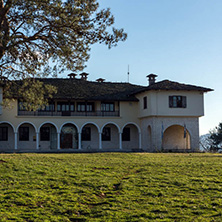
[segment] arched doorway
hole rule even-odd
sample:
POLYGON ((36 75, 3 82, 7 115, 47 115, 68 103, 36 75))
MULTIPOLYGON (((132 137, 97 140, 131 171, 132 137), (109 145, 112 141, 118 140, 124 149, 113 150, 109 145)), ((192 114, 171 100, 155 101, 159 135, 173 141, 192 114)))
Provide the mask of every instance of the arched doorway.
POLYGON ((126 150, 138 149, 139 147, 139 132, 138 128, 134 124, 130 123, 126 125, 125 125, 122 131, 122 148, 126 150))
POLYGON ((111 150, 118 149, 120 148, 119 141, 119 129, 116 125, 112 123, 109 123, 102 127, 102 149, 107 150, 111 150))
POLYGON ((78 131, 76 126, 72 124, 66 124, 62 127, 60 137, 60 148, 63 149, 78 149, 78 131))
POLYGON ((51 123, 45 123, 41 125, 39 131, 39 149, 42 150, 46 150, 57 149, 57 130, 55 126, 51 123))
POLYGON ((14 134, 14 130, 11 124, 6 122, 2 122, 4 123, 0 123, 0 151, 10 151, 14 150, 15 143, 14 136, 15 138, 14 134))
POLYGON ((169 127, 164 131, 164 132, 162 144, 164 150, 173 150, 186 149, 190 149, 190 135, 188 131, 185 127, 178 125, 173 125, 169 127))
POLYGON ((86 150, 94 149, 98 149, 99 147, 99 131, 98 126, 97 126, 93 123, 87 123, 82 127, 81 134, 82 149, 88 149, 86 150))
POLYGON ((17 146, 19 150, 36 150, 36 131, 37 131, 35 126, 31 123, 27 122, 20 124, 18 128, 18 134, 17 138, 18 144, 17 146))

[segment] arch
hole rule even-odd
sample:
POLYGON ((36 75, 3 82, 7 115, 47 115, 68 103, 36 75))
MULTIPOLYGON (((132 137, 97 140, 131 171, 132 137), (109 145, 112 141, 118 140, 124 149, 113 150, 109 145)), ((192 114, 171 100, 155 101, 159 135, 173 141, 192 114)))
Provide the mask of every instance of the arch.
POLYGON ((79 134, 80 136, 79 130, 77 126, 71 122, 67 122, 63 124, 60 129, 60 148, 65 149, 76 149, 80 148, 78 142, 80 141, 79 138, 79 134))
POLYGON ((129 122, 123 125, 121 132, 121 136, 120 138, 122 141, 122 148, 126 150, 141 149, 141 132, 139 126, 133 122, 129 122))
POLYGON ((85 122, 80 129, 81 135, 81 149, 88 149, 86 150, 94 149, 98 149, 100 146, 100 129, 98 125, 96 123, 92 122, 85 122))
POLYGON ((136 123, 132 122, 129 122, 125 124, 124 125, 121 130, 122 133, 124 128, 124 127, 128 125, 133 125, 137 127, 139 135, 140 133, 141 135, 141 129, 140 128, 136 123))
POLYGON ((183 126, 179 124, 175 124, 168 127, 164 130, 162 142, 162 148, 165 150, 181 150, 190 149, 191 146, 190 145, 191 137, 189 131, 183 126))
POLYGON ((58 128, 53 122, 47 121, 41 124, 38 129, 39 137, 38 136, 39 142, 38 140, 39 146, 38 144, 39 149, 44 150, 52 150, 57 149, 58 143, 58 132, 59 132, 58 128), (41 129, 41 128, 45 126, 47 128, 43 129, 44 131, 41 132, 41 129))
POLYGON ((5 132, 4 130, 4 138, 1 140, 0 145, 0 151, 10 151, 14 150, 15 146, 15 129, 13 125, 11 123, 7 121, 1 121, 0 124, 1 127, 7 128, 5 132))
POLYGON ((29 124, 33 126, 35 130, 36 134, 38 132, 37 129, 37 127, 32 123, 28 121, 23 121, 25 122, 21 122, 18 126, 17 125, 16 132, 18 132, 19 127, 24 124, 29 124))
POLYGON ((6 121, 2 121, 1 120, 0 125, 3 124, 9 124, 12 128, 14 132, 15 134, 15 131, 16 133, 15 128, 10 122, 6 121))
POLYGON ((122 132, 121 131, 120 127, 115 123, 113 122, 108 122, 104 124, 101 128, 101 132, 102 132, 104 127, 107 125, 111 124, 116 126, 118 130, 118 133, 122 132))
POLYGON ((121 136, 121 130, 119 126, 115 123, 111 122, 108 122, 104 124, 101 129, 101 136, 102 142, 101 140, 102 147, 103 148, 101 149, 110 150, 122 149, 121 136), (104 128, 107 127, 106 129, 104 128))
POLYGON ((28 121, 24 121, 19 124, 16 129, 16 133, 18 133, 17 141, 17 147, 20 150, 34 150, 39 148, 38 145, 38 134, 37 127, 32 123, 28 121), (21 138, 20 140, 20 136, 19 131, 21 126, 25 124, 26 125, 28 125, 28 131, 26 131, 26 134, 27 138, 21 138))
POLYGON ((66 124, 71 124, 75 126, 77 128, 78 134, 80 132, 79 129, 79 128, 74 122, 68 121, 64 123, 63 123, 60 128, 59 131, 60 134, 62 129, 66 124))
POLYGON ((58 134, 59 130, 57 126, 57 125, 50 121, 45 121, 47 122, 43 122, 40 126, 39 125, 38 132, 40 132, 40 128, 44 125, 46 124, 50 124, 54 126, 56 129, 58 134))
POLYGON ((88 122, 84 123, 81 127, 79 132, 82 132, 82 130, 85 126, 89 124, 93 125, 98 129, 98 133, 100 133, 100 128, 99 127, 96 123, 92 122, 88 122))

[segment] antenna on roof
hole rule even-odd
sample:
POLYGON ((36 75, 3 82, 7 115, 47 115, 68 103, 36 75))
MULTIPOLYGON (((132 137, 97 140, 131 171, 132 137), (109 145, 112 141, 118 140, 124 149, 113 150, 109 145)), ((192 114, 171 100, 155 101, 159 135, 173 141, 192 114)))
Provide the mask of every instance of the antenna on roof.
POLYGON ((128 66, 128 74, 127 72, 128 78, 128 84, 129 82, 129 73, 130 75, 129 70, 129 64, 128 66))

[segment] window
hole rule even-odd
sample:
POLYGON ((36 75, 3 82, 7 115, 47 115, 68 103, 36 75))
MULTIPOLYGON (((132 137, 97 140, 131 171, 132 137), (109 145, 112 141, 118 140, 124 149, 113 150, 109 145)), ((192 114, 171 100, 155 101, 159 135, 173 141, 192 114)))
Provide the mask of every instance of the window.
MULTIPOLYGON (((38 111, 45 111, 43 112, 48 111, 54 111, 55 109, 55 104, 52 102, 51 102, 43 108, 39 108, 38 111)), ((18 104, 18 110, 21 111, 28 111, 26 105, 25 107, 25 102, 19 101, 18 104)))
POLYGON ((146 109, 147 109, 147 97, 143 97, 143 108, 146 109))
POLYGON ((40 132, 40 140, 43 141, 50 141, 50 127, 41 127, 40 132))
POLYGON ((57 111, 62 112, 70 112, 68 111, 74 112, 75 110, 75 106, 74 102, 58 102, 57 105, 57 111))
POLYGON ((45 108, 38 110, 41 111, 54 111, 55 110, 55 106, 54 103, 49 103, 49 104, 44 107, 45 108))
POLYGON ((108 112, 114 112, 115 111, 115 107, 114 102, 110 103, 108 103, 102 102, 101 105, 101 111, 108 112))
POLYGON ((82 135, 81 133, 82 141, 91 141, 91 128, 89 127, 84 127, 82 130, 82 135))
POLYGON ((29 127, 20 127, 19 130, 19 140, 22 141, 29 141, 29 127))
POLYGON ((77 111, 80 112, 87 112, 85 111, 89 112, 93 112, 94 110, 94 103, 90 102, 84 103, 86 102, 78 102, 77 105, 77 111))
POLYGON ((87 102, 86 107, 87 112, 91 112, 94 111, 94 103, 88 103, 87 102))
POLYGON ((130 141, 130 128, 129 127, 125 127, 123 130, 122 137, 122 141, 130 141))
POLYGON ((83 102, 78 102, 77 105, 77 111, 80 112, 85 112, 85 105, 87 105, 83 102))
POLYGON ((169 107, 172 108, 186 108, 186 96, 169 96, 169 107))
POLYGON ((105 127, 103 128, 102 137, 102 141, 111 141, 111 128, 109 127, 105 127))
POLYGON ((8 141, 8 127, 0 127, 0 141, 8 141))
POLYGON ((23 102, 19 101, 18 102, 18 110, 21 111, 27 111, 26 107, 25 107, 23 102))

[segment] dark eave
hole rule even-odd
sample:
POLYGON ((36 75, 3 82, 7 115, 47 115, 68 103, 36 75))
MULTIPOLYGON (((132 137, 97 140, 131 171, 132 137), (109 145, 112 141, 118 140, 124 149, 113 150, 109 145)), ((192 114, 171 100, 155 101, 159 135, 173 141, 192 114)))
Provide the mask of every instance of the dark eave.
MULTIPOLYGON (((46 84, 48 84, 57 87, 57 93, 53 95, 53 99, 63 100, 62 99, 68 100, 99 101, 138 101, 136 94, 147 91, 154 90, 168 90, 195 91, 199 91, 204 92, 213 91, 212 89, 203 87, 185 84, 180 83, 167 80, 162 81, 154 83, 148 86, 143 86, 135 85, 128 83, 99 82, 87 81, 82 79, 70 78, 42 78, 36 79, 46 84)), ((19 98, 18 92, 18 88, 23 84, 22 80, 17 80, 19 81, 14 81, 14 86, 10 87, 12 91, 13 98, 19 98)))
MULTIPOLYGON (((53 86, 57 87, 57 93, 53 95, 53 99, 65 99, 76 100, 107 101, 139 101, 132 93, 142 88, 140 86, 127 83, 119 83, 103 82, 103 83, 88 81, 81 79, 49 78, 36 79, 41 81, 45 84, 53 85, 53 86)), ((17 90, 13 90, 14 97, 18 98, 19 95, 16 95, 17 90)), ((22 81, 17 81, 18 85, 20 85, 22 81)))
POLYGON ((185 91, 195 91, 206 92, 213 91, 213 89, 193 85, 185 84, 180 83, 167 80, 162 80, 164 81, 157 82, 153 84, 138 90, 132 94, 137 94, 143 92, 153 90, 166 90, 185 91))

